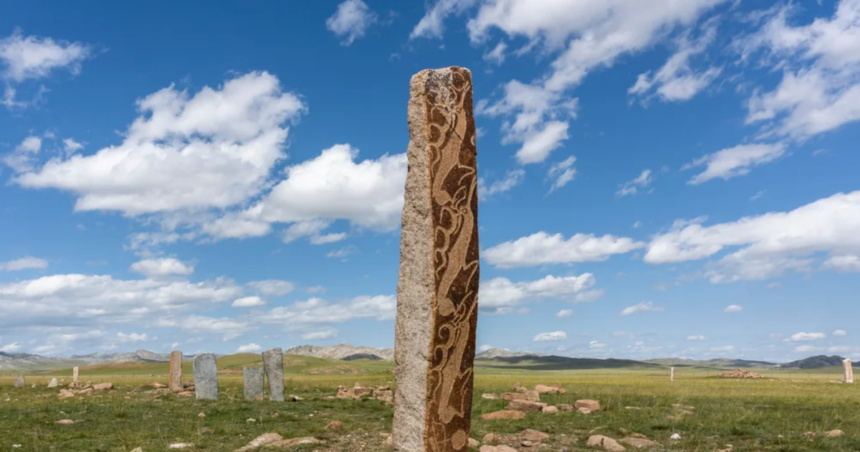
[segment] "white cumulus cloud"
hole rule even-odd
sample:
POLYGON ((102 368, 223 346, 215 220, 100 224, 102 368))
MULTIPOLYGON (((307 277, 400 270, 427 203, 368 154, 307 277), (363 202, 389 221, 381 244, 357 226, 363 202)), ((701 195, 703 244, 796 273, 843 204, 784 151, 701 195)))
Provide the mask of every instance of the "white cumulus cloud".
POLYGON ((479 293, 479 306, 483 309, 499 311, 501 309, 514 307, 524 302, 542 299, 556 299, 573 302, 582 302, 591 301, 602 295, 602 290, 589 290, 596 284, 596 280, 590 272, 577 276, 556 277, 551 275, 539 280, 523 282, 513 282, 506 278, 500 277, 481 282, 479 293))
POLYGON ((652 173, 650 169, 645 169, 638 177, 626 182, 620 186, 616 194, 620 196, 636 195, 643 189, 647 188, 653 181, 652 173))
POLYGON ((646 312, 660 312, 665 310, 665 308, 655 306, 652 302, 641 302, 635 305, 627 307, 620 312, 620 315, 624 316, 629 315, 646 312))
POLYGON ((342 45, 348 46, 352 44, 355 40, 364 36, 368 28, 376 22, 378 18, 362 0, 346 0, 338 5, 336 12, 326 20, 326 27, 336 35, 341 41, 342 45))
POLYGON ((263 300, 257 296, 250 296, 237 299, 230 305, 233 307, 241 308, 248 307, 258 307, 267 305, 267 302, 263 300))
POLYGON ((255 352, 261 350, 261 346, 255 343, 249 343, 251 344, 242 345, 237 348, 237 353, 246 353, 255 352))
POLYGON ((29 256, 5 262, 0 262, 0 271, 17 271, 29 269, 42 269, 48 267, 48 262, 43 259, 42 259, 29 256))
POLYGON ((679 221, 668 231, 653 238, 645 255, 645 261, 654 264, 674 263, 708 258, 728 248, 741 248, 727 254, 711 264, 707 275, 713 283, 743 280, 761 280, 779 276, 790 270, 799 271, 810 271, 816 259, 815 252, 827 252, 834 256, 852 255, 860 252, 860 236, 856 232, 860 227, 860 191, 849 193, 840 193, 821 199, 788 212, 774 212, 705 227, 700 219, 691 222, 679 221))
POLYGON ((502 268, 583 262, 603 261, 615 254, 623 254, 646 246, 629 238, 606 235, 599 237, 592 234, 576 234, 567 239, 561 234, 551 235, 543 231, 513 241, 505 242, 482 251, 482 256, 488 263, 502 268))
POLYGON ((560 318, 564 318, 571 317, 574 313, 574 311, 569 309, 563 309, 565 310, 560 310, 556 315, 556 317, 560 318))
POLYGON ((159 258, 155 259, 145 259, 132 264, 129 270, 151 277, 165 276, 172 275, 188 275, 194 273, 194 267, 179 260, 174 258, 159 258))
POLYGON ((787 340, 792 342, 807 341, 811 341, 818 340, 826 338, 826 334, 818 332, 809 333, 805 332, 800 332, 791 335, 787 340))
POLYGON ((703 172, 692 177, 688 183, 692 185, 697 185, 716 178, 727 179, 746 175, 750 172, 752 167, 771 162, 785 155, 785 146, 782 142, 774 144, 760 144, 740 145, 713 153, 700 158, 686 165, 681 169, 685 170, 705 165, 707 167, 703 172))
POLYGON ((558 341, 562 340, 567 339, 567 334, 563 331, 556 331, 554 332, 550 332, 540 333, 536 335, 532 340, 536 342, 553 341, 558 341))
POLYGON ((731 305, 727 307, 726 307, 723 312, 726 313, 738 313, 743 311, 743 307, 739 305, 731 305))

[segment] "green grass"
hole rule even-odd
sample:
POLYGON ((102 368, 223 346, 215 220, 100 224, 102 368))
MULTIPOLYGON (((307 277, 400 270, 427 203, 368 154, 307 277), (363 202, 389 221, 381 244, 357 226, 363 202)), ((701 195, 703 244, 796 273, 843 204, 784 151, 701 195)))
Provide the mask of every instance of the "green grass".
MULTIPOLYGON (((540 451, 588 450, 584 444, 591 431, 618 439, 626 432, 641 433, 659 442, 666 451, 716 451, 731 443, 736 451, 860 451, 860 385, 831 384, 838 376, 833 369, 799 375, 773 371, 764 373, 778 378, 759 380, 730 380, 711 377, 714 369, 679 369, 676 383, 669 383, 666 368, 547 371, 481 366, 476 373, 472 438, 481 439, 486 432, 512 436, 529 427, 553 435, 540 451), (542 400, 551 404, 573 403, 576 399, 599 399, 603 410, 590 415, 562 411, 556 415, 529 414, 523 421, 479 421, 478 415, 504 408, 506 401, 481 399, 481 393, 508 391, 516 380, 528 386, 561 383, 568 391, 561 395, 543 395, 542 400), (822 432, 839 428, 847 434, 840 438, 803 439, 803 432, 822 432), (694 414, 673 419, 676 403, 695 406, 694 414), (667 438, 677 432, 683 439, 673 443, 667 438), (625 406, 636 406, 641 410, 626 410, 625 406)), ((89 397, 57 400, 57 390, 44 388, 50 376, 28 375, 26 388, 12 388, 13 377, 0 377, 0 451, 126 452, 141 446, 145 452, 166 451, 170 442, 195 443, 194 451, 219 452, 234 451, 265 432, 276 432, 285 437, 313 436, 326 441, 323 445, 294 447, 294 451, 384 451, 382 432, 390 432, 394 408, 378 401, 324 400, 342 384, 384 385, 394 383, 390 363, 374 361, 346 362, 291 356, 285 362, 287 392, 305 398, 299 402, 245 402, 242 398, 241 377, 224 373, 220 378, 221 396, 218 401, 202 401, 174 396, 132 391, 135 387, 155 381, 166 382, 166 365, 157 364, 101 366, 82 370, 85 379, 113 381, 119 389, 89 397), (323 428, 331 419, 343 422, 343 430, 334 433, 323 428), (73 426, 53 425, 59 419, 81 420, 73 426), (202 429, 212 429, 213 433, 201 433, 202 429), (28 384, 39 381, 36 389, 28 384)), ((219 367, 230 370, 260 363, 258 355, 233 355, 219 360, 219 367)), ((58 375, 71 375, 63 369, 58 375)))

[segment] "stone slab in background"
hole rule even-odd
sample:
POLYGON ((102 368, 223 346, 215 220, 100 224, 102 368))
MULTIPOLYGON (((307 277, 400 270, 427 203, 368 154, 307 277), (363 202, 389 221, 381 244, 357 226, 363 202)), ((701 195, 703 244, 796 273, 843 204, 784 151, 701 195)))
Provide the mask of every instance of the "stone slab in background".
POLYGON ((282 348, 273 348, 262 353, 263 363, 265 371, 265 376, 268 381, 269 391, 269 399, 272 401, 284 401, 283 355, 282 348))
POLYGON ((193 373, 195 388, 196 398, 200 400, 217 400, 218 396, 218 380, 216 358, 214 354, 210 353, 205 353, 196 356, 193 362, 193 373))

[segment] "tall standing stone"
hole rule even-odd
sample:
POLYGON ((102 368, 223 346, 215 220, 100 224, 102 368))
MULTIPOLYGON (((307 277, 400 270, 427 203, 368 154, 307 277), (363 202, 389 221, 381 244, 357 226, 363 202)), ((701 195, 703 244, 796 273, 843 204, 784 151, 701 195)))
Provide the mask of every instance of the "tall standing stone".
POLYGON ((79 380, 79 368, 80 367, 76 366, 74 367, 73 368, 73 383, 77 383, 79 380))
POLYGON ((14 382, 14 387, 16 388, 20 388, 24 386, 25 384, 25 380, 23 376, 18 376, 14 382))
POLYGON ((851 359, 847 358, 843 360, 844 376, 844 383, 853 383, 853 365, 851 359))
POLYGON ((273 348, 262 353, 262 358, 269 389, 269 399, 272 401, 284 401, 283 355, 282 348, 273 348))
POLYGON ((56 378, 52 378, 52 380, 48 383, 47 387, 50 388, 54 388, 58 386, 58 382, 56 378))
POLYGON ((193 374, 195 387, 196 399, 202 399, 217 400, 218 396, 218 381, 216 359, 215 355, 211 353, 205 353, 196 356, 193 362, 193 374))
POLYGON ((262 400, 264 396, 264 373, 262 368, 254 367, 243 367, 243 378, 244 394, 245 400, 262 400))
POLYGON ((674 382, 675 380, 675 367, 671 367, 670 372, 670 382, 674 382))
POLYGON ((169 380, 168 385, 170 391, 178 392, 183 390, 183 386, 181 382, 182 374, 182 351, 172 351, 170 355, 169 380))
POLYGON ((476 132, 473 116, 472 78, 469 70, 457 66, 444 69, 422 71, 411 78, 408 117, 410 141, 407 153, 408 165, 402 221, 400 265, 395 333, 396 386, 393 443, 396 451, 412 452, 425 451, 446 452, 467 450, 470 429, 476 330, 478 309, 479 255, 477 212, 478 203, 476 157, 476 132))

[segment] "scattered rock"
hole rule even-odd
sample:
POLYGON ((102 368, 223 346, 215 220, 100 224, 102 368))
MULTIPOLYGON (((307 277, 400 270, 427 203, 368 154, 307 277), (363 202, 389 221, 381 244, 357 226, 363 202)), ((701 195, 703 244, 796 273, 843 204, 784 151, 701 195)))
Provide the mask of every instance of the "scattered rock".
POLYGON ((295 395, 291 395, 290 398, 293 402, 298 402, 304 400, 304 399, 299 396, 295 395))
POLYGON ((52 380, 48 383, 47 387, 50 388, 54 388, 58 386, 58 382, 56 378, 52 378, 52 380))
POLYGON ((493 444, 499 442, 499 437, 497 434, 493 433, 488 433, 482 438, 482 442, 485 444, 493 444))
POLYGON ((140 447, 138 447, 132 450, 130 451, 133 452, 143 452, 143 449, 140 447))
POLYGON ((59 394, 57 398, 62 399, 71 398, 75 396, 75 394, 73 391, 66 389, 62 389, 59 394))
POLYGON ((64 420, 59 420, 55 422, 55 425, 73 425, 75 422, 69 419, 62 419, 64 420))
POLYGON ((577 400, 574 405, 578 409, 585 408, 591 411, 596 411, 600 410, 600 405, 598 401, 594 400, 589 400, 577 400))
POLYGON ((523 393, 503 393, 501 396, 502 400, 512 401, 515 400, 526 400, 526 395, 523 393))
POLYGON ((200 434, 210 434, 214 433, 214 429, 210 428, 202 428, 198 430, 199 435, 200 434))
POLYGON ((683 415, 691 415, 695 414, 693 412, 688 410, 685 410, 681 409, 683 410, 678 410, 678 414, 683 415))
POLYGON ((473 438, 469 438, 468 441, 468 446, 471 448, 478 448, 480 444, 479 441, 478 441, 473 438))
POLYGON ((173 443, 168 446, 169 449, 182 449, 186 448, 193 447, 193 444, 187 443, 173 443))
POLYGON ((524 447, 531 447, 534 445, 531 441, 527 440, 522 440, 520 444, 524 447))
POLYGON ((520 435, 523 440, 531 441, 535 443, 539 443, 549 438, 548 434, 538 431, 530 429, 525 429, 520 435))
POLYGON ((607 451, 612 452, 622 452, 626 450, 626 449, 613 439, 605 436, 599 435, 590 436, 587 442, 587 446, 601 448, 607 451))
POLYGON ((524 400, 511 400, 506 408, 508 410, 515 410, 536 412, 540 412, 547 405, 544 403, 535 402, 524 400))
POLYGON ((802 436, 807 439, 814 439, 816 435, 814 432, 805 432, 802 436))
POLYGON ((205 418, 206 416, 205 414, 201 412, 202 413, 199 413, 197 417, 200 418, 205 418))
POLYGON ((525 400, 533 402, 540 402, 540 395, 539 391, 526 389, 523 393, 525 396, 525 400))
POLYGON ((494 400, 498 399, 498 396, 494 393, 484 393, 486 394, 482 394, 482 398, 485 399, 494 400))
POLYGON ((516 382, 513 387, 513 388, 514 391, 518 391, 521 387, 522 389, 522 384, 520 382, 516 382))
POLYGON ((640 407, 632 406, 625 406, 625 409, 630 410, 641 410, 641 408, 640 407))
POLYGON ((253 450, 283 440, 282 436, 276 433, 266 433, 256 438, 249 443, 245 446, 237 450, 236 452, 244 452, 253 450))
POLYGON ((22 376, 18 376, 14 382, 14 387, 17 388, 23 387, 25 383, 24 377, 22 376))
POLYGON ((567 404, 559 404, 558 407, 561 411, 573 411, 574 408, 573 405, 567 404))
POLYGON ((484 414, 480 416, 480 420, 492 420, 515 419, 523 419, 526 417, 526 413, 522 411, 512 410, 504 410, 500 411, 494 412, 484 414))
POLYGON ((724 378, 748 378, 759 379, 766 378, 764 375, 749 371, 745 371, 739 368, 734 371, 730 371, 719 374, 718 376, 724 378))
POLYGON ((102 383, 96 384, 92 386, 92 389, 96 391, 108 390, 113 389, 114 385, 109 382, 105 382, 107 383, 102 383))
POLYGON ((680 434, 676 433, 673 433, 670 437, 670 439, 676 441, 681 440, 681 438, 680 434))
POLYGON ((658 442, 645 438, 631 436, 627 436, 629 437, 621 438, 620 442, 632 447, 639 449, 644 448, 648 448, 657 447, 659 446, 658 442))
POLYGON ((325 429, 330 430, 338 430, 342 427, 342 423, 341 421, 333 420, 326 425, 325 429))
POLYGON ((154 382, 149 385, 149 386, 154 389, 160 389, 165 388, 168 386, 158 382, 154 382))
POLYGON ((823 433, 827 437, 840 437, 844 435, 844 431, 837 429, 823 433))
POLYGON ((245 421, 248 423, 255 423, 256 421, 256 419, 252 418, 250 418, 245 421))
POLYGON ((490 446, 492 445, 485 445, 480 447, 480 452, 517 452, 516 449, 506 445, 490 446))
POLYGON ((539 385, 534 386, 536 387, 533 389, 539 393, 551 393, 556 394, 554 393, 562 394, 566 392, 559 384, 552 386, 539 385))
POLYGON ((583 407, 581 407, 577 409, 578 412, 585 415, 591 414, 592 411, 590 409, 583 407))
POLYGON ((542 413, 547 414, 554 414, 558 413, 559 409, 555 406, 547 406, 542 409, 542 413))
POLYGON ((384 442, 383 444, 388 447, 393 447, 393 436, 389 435, 388 436, 384 442))

